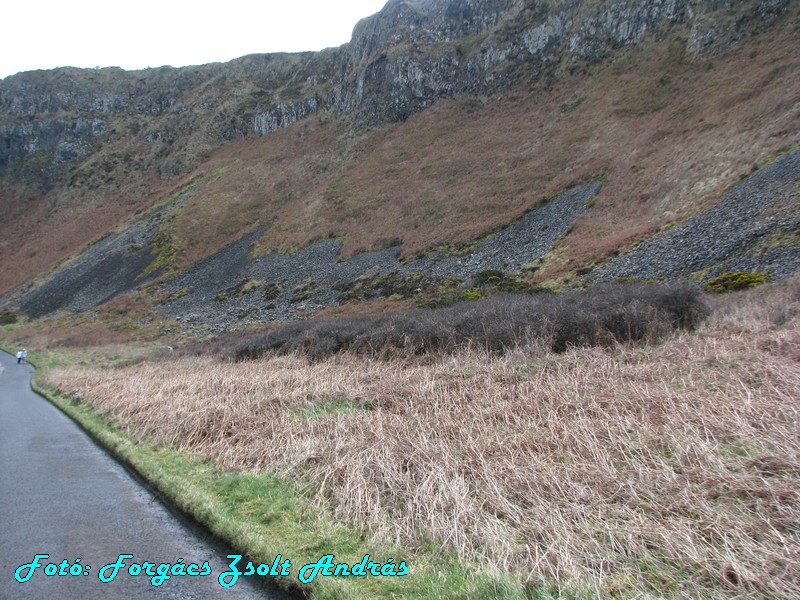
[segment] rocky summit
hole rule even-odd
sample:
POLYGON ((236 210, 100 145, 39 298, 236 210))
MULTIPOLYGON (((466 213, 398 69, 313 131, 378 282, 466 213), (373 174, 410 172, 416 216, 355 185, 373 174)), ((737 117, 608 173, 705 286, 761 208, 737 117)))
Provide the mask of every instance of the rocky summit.
POLYGON ((0 306, 37 318, 63 310, 83 312, 125 293, 139 295, 159 314, 177 316, 197 330, 217 331, 242 323, 304 317, 322 308, 379 298, 408 302, 431 301, 454 287, 464 292, 484 272, 533 287, 575 286, 618 278, 707 280, 728 270, 758 271, 774 278, 792 277, 800 266, 798 186, 800 7, 792 0, 701 1, 697 0, 390 0, 381 11, 355 24, 350 43, 320 52, 250 55, 222 64, 134 71, 66 68, 22 73, 0 80, 0 294, 0 306))

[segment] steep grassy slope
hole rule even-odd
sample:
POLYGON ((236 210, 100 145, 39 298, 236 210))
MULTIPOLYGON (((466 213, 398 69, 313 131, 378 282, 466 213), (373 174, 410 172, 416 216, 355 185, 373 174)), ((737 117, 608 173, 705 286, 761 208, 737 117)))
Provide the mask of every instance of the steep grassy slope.
POLYGON ((214 181, 191 198, 164 230, 183 248, 183 264, 189 264, 259 224, 271 223, 258 248, 288 251, 327 236, 344 236, 344 256, 401 242, 404 257, 440 245, 467 244, 477 236, 499 228, 571 184, 600 176, 606 183, 593 208, 563 241, 539 277, 553 277, 569 269, 601 260, 614 251, 712 204, 728 186, 800 140, 800 58, 788 50, 800 44, 800 22, 795 14, 783 26, 730 53, 702 62, 691 62, 680 41, 661 43, 642 50, 621 51, 612 63, 571 76, 551 86, 516 90, 500 98, 464 98, 444 101, 400 124, 355 134, 335 121, 315 117, 265 138, 234 144, 215 154, 200 170, 214 175, 214 181))
POLYGON ((253 119, 271 103, 279 104, 296 95, 301 87, 307 93, 323 92, 324 85, 301 84, 314 76, 324 82, 333 51, 317 53, 254 55, 223 63, 176 69, 168 67, 127 72, 117 68, 92 70, 68 68, 24 73, 0 81, 0 237, 0 257, 3 267, 0 277, 0 293, 50 268, 136 214, 170 197, 171 191, 218 146, 252 133, 253 119))
MULTIPOLYGON (((163 218, 157 236, 159 265, 166 275, 189 265, 259 227, 269 225, 256 250, 292 250, 333 235, 344 239, 343 256, 400 243, 404 258, 438 246, 453 249, 469 245, 477 236, 494 231, 571 185, 588 179, 603 178, 604 187, 588 214, 581 218, 535 273, 536 280, 556 278, 602 260, 617 251, 714 203, 724 191, 757 166, 797 144, 800 137, 800 62, 794 49, 800 46, 800 17, 797 3, 767 29, 718 55, 689 54, 689 32, 680 28, 641 45, 621 47, 600 64, 565 64, 550 77, 517 76, 518 86, 501 94, 463 95, 441 101, 401 123, 363 128, 339 118, 334 111, 323 111, 270 135, 232 142, 214 150, 206 134, 223 118, 202 111, 215 85, 231 103, 257 101, 258 90, 241 78, 219 76, 192 89, 187 118, 165 113, 147 124, 147 136, 133 134, 144 122, 120 116, 116 137, 72 174, 70 183, 22 203, 19 189, 0 189, 1 293, 49 269, 144 209, 189 190, 192 195, 163 218), (178 179, 164 179, 199 161, 197 167, 178 179)), ((280 93, 291 97, 292 81, 280 93)), ((232 126, 241 118, 231 111, 232 126)))

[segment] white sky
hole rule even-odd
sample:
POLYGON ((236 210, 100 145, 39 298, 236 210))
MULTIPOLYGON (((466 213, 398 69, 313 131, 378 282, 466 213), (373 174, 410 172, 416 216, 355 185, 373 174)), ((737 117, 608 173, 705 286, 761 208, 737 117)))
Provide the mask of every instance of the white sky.
POLYGON ((116 66, 131 70, 170 65, 175 67, 226 61, 253 53, 306 51, 338 46, 349 41, 354 26, 360 19, 380 11, 388 0, 218 0, 212 4, 197 0, 9 0, 0 9, 3 48, 0 52, 0 78, 23 71, 69 66, 86 68, 116 66))

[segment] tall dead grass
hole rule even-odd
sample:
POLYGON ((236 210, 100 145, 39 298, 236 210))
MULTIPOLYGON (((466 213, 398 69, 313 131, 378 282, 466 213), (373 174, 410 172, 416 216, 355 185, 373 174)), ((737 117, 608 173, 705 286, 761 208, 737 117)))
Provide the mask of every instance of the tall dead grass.
POLYGON ((272 471, 301 484, 322 510, 363 528, 372 540, 413 548, 441 545, 481 564, 488 571, 512 571, 529 583, 553 583, 605 595, 800 598, 800 429, 798 422, 800 381, 800 284, 795 282, 720 299, 715 314, 695 334, 681 333, 656 347, 583 348, 556 355, 539 346, 519 349, 500 357, 477 353, 399 361, 339 355, 313 365, 294 355, 237 363, 195 357, 104 371, 78 367, 49 372, 45 381, 116 415, 131 434, 205 455, 231 468, 272 471))

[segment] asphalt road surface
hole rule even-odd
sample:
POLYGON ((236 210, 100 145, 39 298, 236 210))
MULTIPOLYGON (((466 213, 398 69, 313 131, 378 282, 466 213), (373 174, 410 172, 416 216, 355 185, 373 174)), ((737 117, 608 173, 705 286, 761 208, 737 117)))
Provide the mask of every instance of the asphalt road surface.
POLYGON ((212 543, 196 528, 182 522, 59 410, 30 389, 31 366, 17 364, 15 358, 0 351, 0 599, 203 599, 207 598, 266 599, 287 598, 282 592, 266 587, 264 577, 241 577, 233 587, 223 588, 217 578, 229 568, 228 552, 212 543), (173 576, 155 587, 161 563, 185 565, 196 576, 173 576), (116 571, 112 566, 124 553, 134 557, 124 559, 125 566, 116 571), (33 563, 37 554, 42 555, 36 568, 19 568, 33 563), (21 584, 15 575, 31 577, 21 584), (108 582, 100 581, 101 571, 108 582))

